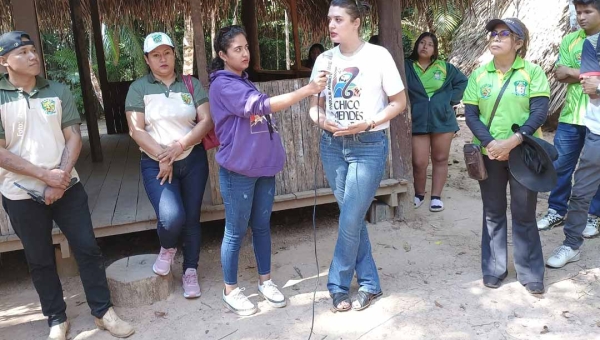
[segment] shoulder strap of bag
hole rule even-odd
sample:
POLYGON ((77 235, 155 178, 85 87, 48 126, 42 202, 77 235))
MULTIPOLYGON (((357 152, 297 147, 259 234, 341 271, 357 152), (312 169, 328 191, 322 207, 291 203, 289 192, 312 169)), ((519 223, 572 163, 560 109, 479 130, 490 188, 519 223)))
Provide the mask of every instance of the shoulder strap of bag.
POLYGON ((493 108, 491 114, 489 121, 487 125, 488 130, 490 129, 492 122, 498 107, 500 101, 513 75, 516 71, 517 70, 513 69, 509 77, 505 82, 499 93, 493 108))
POLYGON ((193 78, 189 75, 182 75, 182 78, 185 85, 192 98, 192 99, 195 104, 194 91, 194 87, 192 79, 193 78))

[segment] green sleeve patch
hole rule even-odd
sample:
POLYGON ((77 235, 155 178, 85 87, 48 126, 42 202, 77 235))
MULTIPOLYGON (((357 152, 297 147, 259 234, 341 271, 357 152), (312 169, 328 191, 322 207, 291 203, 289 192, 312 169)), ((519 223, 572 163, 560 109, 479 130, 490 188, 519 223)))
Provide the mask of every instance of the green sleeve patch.
POLYGON ((145 77, 140 79, 133 82, 130 86, 126 97, 125 106, 125 112, 132 111, 144 113, 145 111, 144 96, 144 92, 142 86, 142 81, 145 81, 145 77))

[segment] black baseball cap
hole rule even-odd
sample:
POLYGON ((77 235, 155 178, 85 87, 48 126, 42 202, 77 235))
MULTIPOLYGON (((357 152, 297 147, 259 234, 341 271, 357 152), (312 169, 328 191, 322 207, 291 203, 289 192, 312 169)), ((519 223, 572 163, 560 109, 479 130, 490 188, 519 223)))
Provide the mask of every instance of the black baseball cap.
POLYGON ((34 43, 26 32, 22 31, 11 31, 0 36, 0 56, 3 56, 16 49, 23 46, 34 45, 34 43), (29 39, 26 41, 22 41, 23 38, 29 39))
POLYGON ((491 32, 494 28, 500 24, 505 24, 509 29, 512 32, 516 35, 522 40, 525 39, 525 34, 518 19, 514 18, 506 18, 504 19, 493 19, 489 21, 486 25, 486 30, 491 32))

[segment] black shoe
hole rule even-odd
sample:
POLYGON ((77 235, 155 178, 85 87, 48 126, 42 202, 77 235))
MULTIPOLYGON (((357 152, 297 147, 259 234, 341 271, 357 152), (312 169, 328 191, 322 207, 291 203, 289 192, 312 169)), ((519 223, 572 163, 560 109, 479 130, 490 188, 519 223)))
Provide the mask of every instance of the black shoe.
POLYGON ((502 282, 502 279, 492 276, 485 275, 484 277, 483 275, 483 283, 486 287, 494 289, 499 288, 502 282))
POLYGON ((544 284, 541 282, 531 282, 527 284, 526 285, 526 290, 531 294, 543 294, 545 291, 544 284))

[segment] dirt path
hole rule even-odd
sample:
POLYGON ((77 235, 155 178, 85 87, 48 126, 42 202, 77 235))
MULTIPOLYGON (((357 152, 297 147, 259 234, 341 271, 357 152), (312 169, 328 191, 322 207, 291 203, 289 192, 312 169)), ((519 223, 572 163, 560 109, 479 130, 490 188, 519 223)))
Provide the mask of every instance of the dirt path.
MULTIPOLYGON (((547 292, 541 299, 529 295, 515 279, 514 267, 509 267, 509 276, 501 288, 493 291, 482 286, 480 268, 481 203, 476 182, 466 178, 460 150, 468 135, 464 131, 455 139, 450 162, 450 176, 445 194, 446 211, 430 214, 425 204, 417 212, 417 220, 410 222, 384 222, 370 226, 370 235, 385 295, 363 312, 334 313, 330 311, 331 301, 326 290, 326 276, 322 276, 317 295, 314 339, 600 339, 600 239, 586 241, 581 260, 562 269, 545 271, 547 292)), ((273 277, 289 298, 289 306, 283 309, 273 309, 257 296, 254 258, 248 243, 244 246, 240 264, 240 283, 258 304, 261 312, 251 317, 240 318, 224 309, 220 300, 222 287, 219 257, 219 238, 213 235, 205 238, 200 270, 203 295, 199 300, 187 301, 182 297, 180 288, 166 301, 138 309, 117 309, 138 330, 132 339, 307 339, 311 325, 312 295, 316 274, 312 240, 312 226, 308 219, 310 211, 302 210, 304 221, 274 226, 273 245, 273 277)), ((22 264, 22 256, 4 256, 0 272, 0 339, 43 339, 47 334, 46 323, 41 314, 37 297, 22 264)), ((112 339, 107 333, 96 331, 77 278, 64 280, 64 290, 72 326, 71 339, 112 339)), ((335 217, 323 212, 318 221, 318 249, 321 274, 326 275, 336 237, 335 217)), ((561 227, 542 234, 545 257, 563 240, 561 227)), ((110 258, 122 257, 124 245, 104 244, 105 251, 110 258)), ((546 210, 546 195, 540 195, 538 213, 546 210)), ((152 250, 155 245, 142 242, 135 248, 152 250)))

